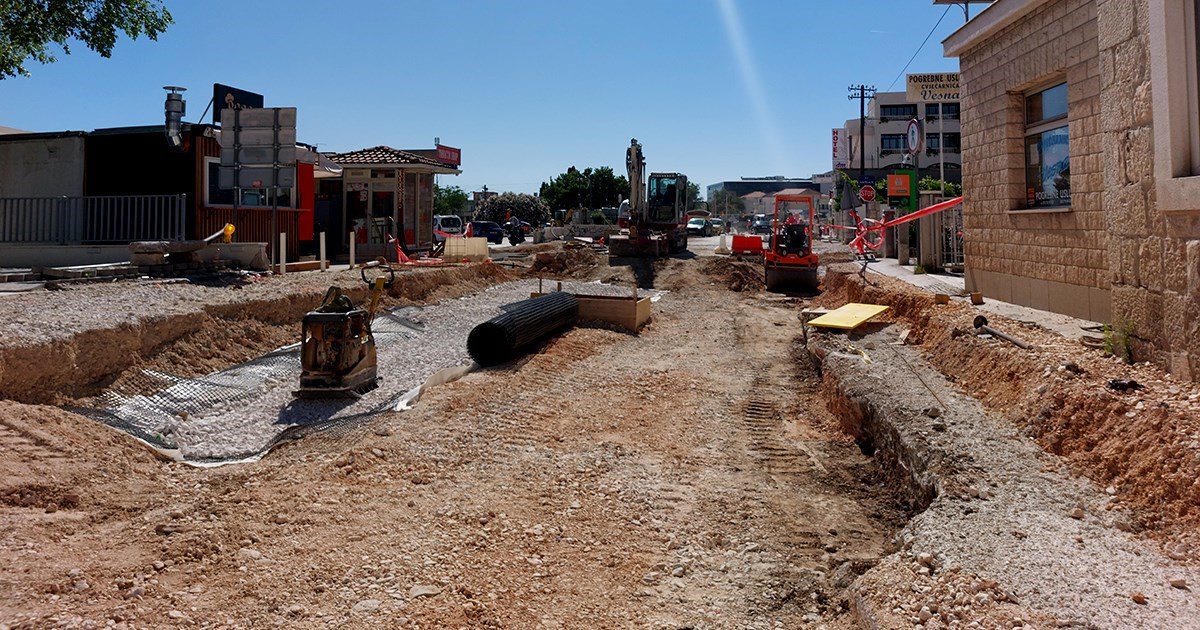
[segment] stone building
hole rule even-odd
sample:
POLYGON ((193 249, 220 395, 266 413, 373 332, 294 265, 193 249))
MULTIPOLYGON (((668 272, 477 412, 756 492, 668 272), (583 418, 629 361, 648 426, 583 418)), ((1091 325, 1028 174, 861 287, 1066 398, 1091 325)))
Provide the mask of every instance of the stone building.
POLYGON ((943 42, 945 54, 961 60, 963 177, 966 194, 964 221, 969 288, 1002 300, 1112 324, 1116 331, 1128 331, 1135 360, 1150 360, 1187 379, 1200 378, 1200 119, 1187 113, 1200 109, 1196 3, 1189 0, 999 0, 943 42))

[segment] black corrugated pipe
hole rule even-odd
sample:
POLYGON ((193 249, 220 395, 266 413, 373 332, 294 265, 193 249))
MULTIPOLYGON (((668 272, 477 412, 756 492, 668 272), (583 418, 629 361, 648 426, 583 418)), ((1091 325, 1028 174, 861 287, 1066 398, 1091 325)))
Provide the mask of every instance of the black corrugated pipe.
POLYGON ((574 295, 566 292, 554 292, 543 296, 507 305, 505 313, 476 326, 469 334, 467 344, 470 355, 479 364, 486 367, 500 364, 515 358, 519 352, 532 343, 563 328, 574 324, 578 316, 578 302, 574 295))

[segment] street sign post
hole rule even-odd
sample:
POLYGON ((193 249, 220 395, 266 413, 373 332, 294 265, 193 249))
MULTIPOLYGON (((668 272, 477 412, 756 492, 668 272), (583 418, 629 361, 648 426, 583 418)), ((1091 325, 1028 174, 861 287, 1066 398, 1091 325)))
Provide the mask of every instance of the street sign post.
MULTIPOLYGON (((275 243, 278 226, 278 188, 294 188, 296 180, 296 108, 228 109, 221 110, 222 138, 221 160, 219 170, 219 188, 234 189, 234 218, 235 226, 242 188, 270 188, 272 204, 271 228, 268 243, 275 243)), ((284 264, 285 254, 272 245, 272 263, 284 264)))

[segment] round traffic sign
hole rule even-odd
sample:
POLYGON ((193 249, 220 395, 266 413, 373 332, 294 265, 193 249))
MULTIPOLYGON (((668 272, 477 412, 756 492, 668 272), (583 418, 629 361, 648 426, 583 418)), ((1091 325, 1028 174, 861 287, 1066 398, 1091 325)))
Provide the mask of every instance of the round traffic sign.
POLYGON ((924 135, 922 126, 920 121, 916 119, 909 120, 907 131, 907 148, 909 153, 914 155, 920 152, 923 147, 924 135))
POLYGON ((859 192, 860 199, 865 202, 870 202, 874 200, 876 196, 876 190, 871 185, 866 185, 862 186, 859 192))

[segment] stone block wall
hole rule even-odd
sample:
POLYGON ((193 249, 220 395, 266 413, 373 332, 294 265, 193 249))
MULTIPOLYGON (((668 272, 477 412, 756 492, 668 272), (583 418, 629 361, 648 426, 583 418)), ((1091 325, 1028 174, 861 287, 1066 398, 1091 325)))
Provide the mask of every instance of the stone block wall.
POLYGON ((1105 168, 1102 137, 1101 71, 1095 1, 1061 0, 1044 4, 959 56, 962 81, 962 122, 965 249, 969 288, 997 299, 1096 321, 1108 321, 1111 313, 1108 226, 1105 210, 1105 168), (1041 89, 1063 80, 1067 81, 1072 203, 1070 209, 1024 210, 1025 190, 1024 155, 1024 92, 1041 89))
POLYGON ((1200 198, 1194 211, 1163 212, 1155 204, 1153 92, 1150 67, 1149 0, 1097 0, 1098 48, 1101 71, 1101 127, 1104 158, 1104 191, 1107 213, 1109 277, 1112 287, 1112 320, 1115 326, 1132 329, 1134 359, 1157 363, 1183 379, 1200 379, 1200 198))

